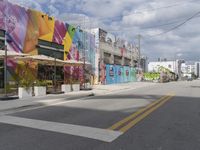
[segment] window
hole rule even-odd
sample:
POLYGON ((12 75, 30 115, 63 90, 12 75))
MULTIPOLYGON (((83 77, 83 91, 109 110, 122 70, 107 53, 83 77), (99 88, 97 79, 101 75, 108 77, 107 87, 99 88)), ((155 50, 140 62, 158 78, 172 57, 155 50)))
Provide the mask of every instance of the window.
POLYGON ((64 56, 64 45, 59 44, 52 42, 47 41, 39 39, 38 44, 38 54, 44 55, 57 58, 58 59, 59 59, 63 60, 64 56))

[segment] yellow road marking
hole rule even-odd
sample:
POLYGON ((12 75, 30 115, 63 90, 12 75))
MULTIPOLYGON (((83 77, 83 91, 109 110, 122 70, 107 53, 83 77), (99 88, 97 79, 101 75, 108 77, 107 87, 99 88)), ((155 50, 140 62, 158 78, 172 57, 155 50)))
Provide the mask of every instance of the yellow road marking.
POLYGON ((143 114, 132 121, 125 126, 118 130, 124 133, 125 132, 131 128, 146 117, 154 111, 160 107, 168 101, 173 97, 176 95, 171 95, 173 96, 170 96, 154 107, 150 109, 143 114))
POLYGON ((148 109, 155 105, 169 96, 170 95, 166 95, 162 97, 150 104, 146 107, 141 109, 138 111, 127 117, 111 126, 112 127, 107 128, 110 130, 114 130, 126 123, 138 115, 142 113, 148 109))

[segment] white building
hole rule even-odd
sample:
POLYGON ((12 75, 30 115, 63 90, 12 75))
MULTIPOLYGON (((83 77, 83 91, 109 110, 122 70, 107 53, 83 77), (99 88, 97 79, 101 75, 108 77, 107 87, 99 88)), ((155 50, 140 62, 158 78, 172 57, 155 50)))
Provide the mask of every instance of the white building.
POLYGON ((178 71, 178 60, 176 61, 161 61, 153 62, 149 62, 148 67, 148 72, 158 72, 159 67, 161 67, 161 66, 166 68, 173 72, 177 73, 178 71))
POLYGON ((159 67, 161 67, 161 66, 166 68, 170 70, 170 71, 175 73, 176 74, 180 77, 181 77, 181 64, 184 63, 184 60, 168 61, 165 59, 166 60, 162 60, 155 62, 149 62, 148 67, 148 72, 158 72, 159 67))
POLYGON ((184 62, 181 66, 181 70, 183 78, 184 77, 186 76, 190 77, 193 75, 191 74, 195 72, 195 65, 190 65, 192 64, 189 65, 185 63, 184 62))
POLYGON ((175 68, 176 64, 175 61, 165 61, 161 62, 163 61, 160 61, 156 62, 149 62, 148 67, 148 72, 158 72, 159 71, 159 67, 161 67, 161 66, 166 68, 173 72, 175 72, 175 68))

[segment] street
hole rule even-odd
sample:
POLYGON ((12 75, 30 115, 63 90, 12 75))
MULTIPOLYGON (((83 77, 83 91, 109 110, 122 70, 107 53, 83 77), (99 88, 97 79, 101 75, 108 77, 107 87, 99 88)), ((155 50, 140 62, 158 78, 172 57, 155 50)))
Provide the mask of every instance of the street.
POLYGON ((134 89, 127 89, 120 92, 115 92, 101 96, 88 97, 59 103, 53 105, 40 108, 31 108, 25 111, 16 111, 5 115, 0 115, 0 150, 134 150, 199 150, 200 146, 200 91, 200 80, 182 81, 168 83, 158 84, 151 86, 134 89))

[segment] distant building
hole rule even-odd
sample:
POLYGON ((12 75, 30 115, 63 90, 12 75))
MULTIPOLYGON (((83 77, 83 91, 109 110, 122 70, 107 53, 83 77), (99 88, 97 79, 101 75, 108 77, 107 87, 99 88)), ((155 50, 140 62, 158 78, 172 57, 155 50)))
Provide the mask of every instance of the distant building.
POLYGON ((144 56, 142 58, 141 56, 140 65, 140 66, 143 72, 148 72, 148 61, 147 63, 148 58, 144 56))
POLYGON ((194 73, 197 77, 200 77, 200 62, 195 62, 195 66, 194 64, 195 68, 194 73))
POLYGON ((159 71, 159 67, 161 67, 161 66, 166 68, 170 70, 170 71, 175 73, 176 74, 180 76, 181 74, 181 65, 184 61, 184 60, 168 61, 166 60, 168 59, 164 59, 163 62, 160 58, 159 60, 161 61, 151 62, 149 62, 148 67, 148 72, 157 72, 159 71))
POLYGON ((181 69, 182 75, 184 78, 186 76, 191 77, 192 75, 195 71, 195 65, 187 64, 188 63, 184 63, 181 65, 181 69))
POLYGON ((173 72, 177 72, 176 71, 177 62, 175 61, 158 61, 156 62, 149 62, 148 67, 148 72, 158 72, 160 66, 164 67, 168 69, 173 72))

